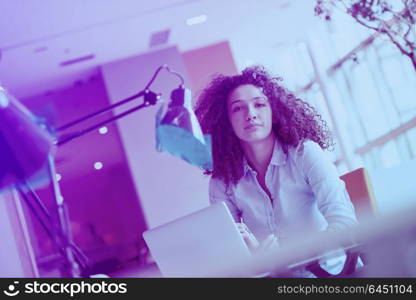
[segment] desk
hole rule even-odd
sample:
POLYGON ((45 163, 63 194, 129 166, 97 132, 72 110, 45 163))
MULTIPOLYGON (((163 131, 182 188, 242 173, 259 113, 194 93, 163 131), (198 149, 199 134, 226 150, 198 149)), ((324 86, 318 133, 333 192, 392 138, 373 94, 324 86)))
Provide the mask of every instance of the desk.
POLYGON ((242 262, 238 265, 228 266, 224 270, 223 276, 251 277, 251 275, 266 272, 275 272, 281 270, 285 270, 287 266, 295 264, 301 261, 305 261, 331 250, 351 244, 351 236, 355 236, 355 241, 359 244, 365 244, 369 262, 364 271, 358 275, 362 277, 416 277, 416 204, 382 216, 375 217, 354 228, 338 232, 305 237, 279 249, 258 254, 249 261, 242 262))
MULTIPOLYGON (((249 261, 242 261, 237 264, 224 266, 222 273, 212 275, 214 277, 254 277, 258 274, 283 270, 288 266, 297 264, 318 257, 327 250, 339 248, 351 242, 350 236, 355 236, 357 243, 366 243, 369 264, 352 277, 416 277, 416 205, 392 213, 370 219, 355 228, 336 233, 329 233, 324 235, 310 236, 292 243, 283 248, 253 256, 249 261)), ((162 277, 156 265, 152 264, 145 266, 139 266, 109 274, 112 277, 140 277, 144 278, 155 277, 162 277)))

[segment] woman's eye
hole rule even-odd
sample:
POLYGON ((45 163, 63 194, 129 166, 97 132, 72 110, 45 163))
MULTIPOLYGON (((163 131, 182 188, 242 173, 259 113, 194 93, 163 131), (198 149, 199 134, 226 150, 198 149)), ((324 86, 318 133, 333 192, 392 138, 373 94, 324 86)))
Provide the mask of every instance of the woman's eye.
POLYGON ((241 107, 237 106, 234 106, 232 110, 232 112, 237 112, 241 110, 241 107))
POLYGON ((255 107, 257 107, 257 108, 266 106, 266 104, 262 103, 257 103, 256 102, 255 107))

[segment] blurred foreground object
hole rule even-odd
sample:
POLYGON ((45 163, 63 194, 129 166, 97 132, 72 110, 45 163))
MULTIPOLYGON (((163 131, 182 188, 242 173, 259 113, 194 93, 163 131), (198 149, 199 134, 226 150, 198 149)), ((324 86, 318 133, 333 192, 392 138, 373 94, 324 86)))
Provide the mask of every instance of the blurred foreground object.
POLYGON ((0 189, 8 188, 33 178, 31 186, 38 186, 42 184, 48 183, 47 176, 43 176, 40 172, 46 168, 48 160, 48 156, 51 152, 52 148, 53 139, 46 130, 36 123, 36 118, 21 104, 0 87, 0 185, 0 189))
POLYGON ((365 265, 346 277, 416 277, 416 205, 412 205, 390 214, 367 219, 359 226, 337 232, 331 232, 303 237, 278 249, 264 252, 254 256, 249 260, 238 264, 230 265, 223 269, 223 275, 230 276, 247 277, 262 273, 285 273, 289 269, 304 267, 311 262, 326 256, 330 253, 335 252, 339 249, 365 251, 367 260, 365 265))

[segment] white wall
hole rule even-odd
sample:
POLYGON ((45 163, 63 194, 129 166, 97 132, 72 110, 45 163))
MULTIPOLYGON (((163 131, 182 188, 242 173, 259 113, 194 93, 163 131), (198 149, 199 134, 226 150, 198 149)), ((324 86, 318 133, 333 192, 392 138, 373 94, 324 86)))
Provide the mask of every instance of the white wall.
POLYGON ((393 211, 402 210, 408 207, 414 207, 416 204, 416 183, 415 178, 416 160, 410 160, 405 163, 391 168, 368 169, 373 188, 378 209, 380 214, 387 214, 393 211))
MULTIPOLYGON (((155 114, 159 106, 155 106, 143 109, 118 121, 119 130, 133 178, 141 203, 148 227, 152 228, 204 207, 208 205, 208 178, 203 175, 201 170, 167 153, 160 153, 155 150, 155 114)), ((102 66, 103 76, 110 100, 113 103, 132 95, 143 89, 159 66, 166 64, 183 75, 189 87, 190 82, 187 78, 186 70, 179 52, 173 47, 109 63, 102 66)), ((171 90, 178 87, 180 81, 163 69, 150 89, 157 93, 161 92, 164 99, 169 100, 171 90)), ((137 99, 136 105, 141 103, 143 99, 137 99)), ((123 111, 127 108, 116 109, 116 112, 123 111)))

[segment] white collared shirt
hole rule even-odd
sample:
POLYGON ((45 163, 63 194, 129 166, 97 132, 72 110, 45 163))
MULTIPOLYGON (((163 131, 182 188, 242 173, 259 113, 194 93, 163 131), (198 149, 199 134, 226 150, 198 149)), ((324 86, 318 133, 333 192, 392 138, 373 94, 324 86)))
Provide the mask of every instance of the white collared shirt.
POLYGON ((224 184, 221 180, 211 178, 209 185, 209 196, 211 204, 222 200, 227 204, 236 222, 244 221, 260 242, 272 233, 278 238, 279 242, 298 237, 303 234, 327 230, 339 230, 357 224, 354 208, 347 193, 344 182, 340 179, 337 170, 326 154, 316 142, 306 141, 302 152, 300 146, 289 148, 288 153, 284 153, 278 141, 276 139, 271 160, 265 175, 265 183, 271 195, 272 199, 268 197, 267 193, 261 188, 256 177, 256 173, 244 159, 244 175, 236 186, 231 185, 227 192, 224 184))

